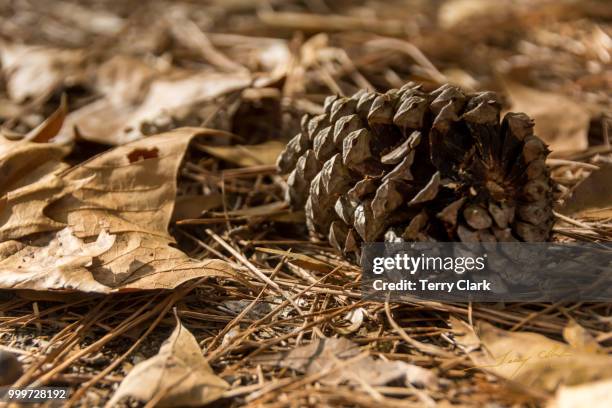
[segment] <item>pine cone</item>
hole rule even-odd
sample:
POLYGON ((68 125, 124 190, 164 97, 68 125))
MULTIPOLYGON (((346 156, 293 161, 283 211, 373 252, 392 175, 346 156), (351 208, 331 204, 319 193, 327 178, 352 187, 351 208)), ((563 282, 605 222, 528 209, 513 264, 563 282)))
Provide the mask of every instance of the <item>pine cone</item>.
POLYGON ((302 131, 290 141, 277 161, 279 172, 289 173, 287 199, 293 208, 305 210, 308 229, 314 234, 325 235, 334 246, 345 253, 358 252, 361 242, 386 241, 453 241, 476 242, 517 241, 544 241, 549 239, 553 223, 552 206, 552 184, 545 162, 548 150, 545 144, 533 134, 533 121, 523 113, 507 113, 500 124, 500 104, 494 92, 468 94, 453 86, 445 85, 430 93, 422 91, 420 86, 410 83, 399 89, 391 90, 383 94, 361 91, 349 98, 333 96, 327 98, 324 105, 325 113, 314 117, 304 117, 301 124, 302 131))

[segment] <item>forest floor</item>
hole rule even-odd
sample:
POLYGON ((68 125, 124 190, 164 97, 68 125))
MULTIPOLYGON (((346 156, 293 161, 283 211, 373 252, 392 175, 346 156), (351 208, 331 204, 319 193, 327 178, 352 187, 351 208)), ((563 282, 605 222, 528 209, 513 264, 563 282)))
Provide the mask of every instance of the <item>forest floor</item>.
MULTIPOLYGON (((16 354, 22 367, 12 386, 64 386, 71 391, 65 406, 169 406, 192 405, 280 407, 327 406, 424 407, 609 406, 611 393, 612 307, 609 303, 381 303, 362 299, 359 267, 344 259, 326 243, 309 237, 302 212, 290 210, 284 201, 286 179, 276 173, 275 160, 287 141, 299 131, 301 115, 322 113, 324 97, 333 94, 350 95, 361 89, 384 91, 414 80, 430 90, 450 82, 470 91, 493 90, 501 94, 505 111, 527 112, 535 121, 535 131, 552 149, 548 163, 555 186, 555 241, 611 242, 612 238, 612 7, 608 1, 371 0, 234 0, 230 1, 0 0, 0 352, 16 354), (494 350, 508 357, 493 367, 482 367, 482 354, 494 350), (571 358, 555 362, 559 349, 571 358)), ((0 367, 0 380, 9 375, 7 367, 0 367)))

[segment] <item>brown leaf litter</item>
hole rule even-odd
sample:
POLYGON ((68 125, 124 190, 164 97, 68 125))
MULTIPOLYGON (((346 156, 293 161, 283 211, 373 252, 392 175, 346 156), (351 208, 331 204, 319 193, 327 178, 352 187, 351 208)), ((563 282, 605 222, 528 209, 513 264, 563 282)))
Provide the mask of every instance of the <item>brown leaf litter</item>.
POLYGON ((553 150, 547 162, 555 185, 555 241, 611 242, 612 226, 608 200, 611 108, 612 9, 602 0, 565 1, 527 0, 488 2, 483 0, 283 1, 134 2, 134 1, 0 1, 0 286, 0 353, 8 353, 24 368, 13 386, 67 386, 71 395, 65 406, 117 406, 174 404, 273 407, 310 406, 419 407, 609 406, 611 323, 608 304, 444 303, 426 302, 385 305, 361 300, 360 270, 325 243, 307 236, 303 212, 291 212, 283 202, 287 180, 275 174, 272 164, 279 147, 299 131, 303 113, 322 114, 326 95, 350 95, 361 89, 383 92, 415 80, 429 91, 451 82, 473 91, 497 90, 503 110, 524 110, 535 118, 536 132, 553 150), (166 379, 181 380, 168 389, 166 379))

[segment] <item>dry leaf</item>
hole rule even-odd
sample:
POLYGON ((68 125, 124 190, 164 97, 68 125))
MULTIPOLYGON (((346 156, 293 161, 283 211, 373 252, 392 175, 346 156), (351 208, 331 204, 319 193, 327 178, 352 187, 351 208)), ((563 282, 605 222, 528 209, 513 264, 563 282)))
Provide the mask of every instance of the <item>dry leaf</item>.
POLYGON ((249 74, 221 74, 211 73, 183 74, 179 77, 154 77, 154 73, 139 64, 135 73, 131 67, 131 59, 119 59, 107 67, 99 86, 108 93, 106 97, 83 107, 69 114, 62 132, 65 137, 73 137, 75 130, 78 136, 90 141, 112 145, 122 145, 141 138, 145 136, 144 128, 150 124, 164 128, 163 122, 170 122, 177 111, 193 106, 204 101, 209 101, 228 93, 245 88, 252 82, 249 74))
POLYGON ((473 91, 479 88, 480 84, 470 73, 462 69, 458 68, 450 68, 441 72, 446 78, 448 83, 456 85, 464 89, 469 91, 473 91))
POLYGON ((275 164, 279 154, 284 150, 285 144, 278 141, 268 141, 260 144, 244 146, 240 145, 224 146, 198 146, 203 150, 213 156, 222 159, 239 166, 246 167, 260 165, 271 165, 275 164))
POLYGON ((68 193, 79 186, 79 182, 72 182, 68 183, 57 176, 66 166, 61 163, 61 159, 71 151, 69 147, 53 143, 46 143, 47 140, 54 136, 54 129, 62 118, 64 104, 57 112, 30 133, 27 138, 19 140, 9 140, 0 135, 0 175, 2 182, 0 186, 0 241, 20 238, 34 233, 62 229, 64 225, 57 223, 46 216, 43 210, 53 201, 68 193))
POLYGON ((45 14, 48 13, 54 18, 64 20, 71 26, 74 26, 81 30, 92 33, 110 36, 118 34, 124 28, 125 20, 115 14, 115 13, 96 7, 89 8, 86 4, 80 5, 79 3, 63 2, 59 2, 52 8, 45 10, 45 14))
POLYGON ((591 117, 584 107, 566 97, 561 94, 547 92, 530 88, 511 82, 506 84, 506 90, 512 102, 512 110, 527 113, 535 122, 535 133, 548 144, 551 151, 573 151, 587 148, 588 144, 587 134, 591 117))
POLYGON ((126 132, 132 139, 143 136, 139 132, 140 124, 146 121, 153 121, 163 114, 168 115, 174 110, 218 97, 227 93, 245 88, 251 83, 252 79, 249 74, 232 74, 203 73, 185 76, 178 78, 159 79, 152 84, 146 98, 133 114, 126 126, 126 132))
POLYGON ((438 22, 443 29, 465 28, 467 22, 474 23, 480 21, 490 22, 492 20, 499 21, 503 21, 507 19, 511 13, 511 0, 502 0, 494 2, 486 0, 452 0, 442 3, 438 12, 438 22))
MULTIPOLYGON (((50 174, 35 182, 8 192, 0 198, 0 241, 18 239, 37 233, 58 230, 64 228, 65 224, 56 221, 49 217, 44 211, 51 203, 63 197, 73 191, 82 187, 84 180, 66 181, 54 174, 50 174)), ((47 167, 43 166, 36 170, 47 170, 47 167)))
POLYGON ((589 353, 600 353, 605 354, 605 352, 593 336, 585 329, 575 321, 571 320, 563 330, 563 336, 566 342, 571 345, 574 349, 583 351, 589 353))
POLYGON ((64 93, 61 98, 60 106, 45 120, 39 125, 28 133, 24 138, 25 139, 34 142, 48 142, 56 136, 61 129, 65 118, 68 112, 67 98, 64 93))
POLYGON ((612 380, 607 380, 570 387, 562 386, 558 390, 554 399, 547 406, 547 408, 573 408, 577 407, 602 408, 608 408, 612 406, 612 380))
POLYGON ((210 193, 206 195, 188 195, 180 196, 176 198, 174 210, 172 218, 173 221, 180 220, 197 218, 201 216, 203 212, 217 208, 221 206, 223 202, 223 195, 220 193, 210 193))
POLYGON ((348 335, 355 332, 359 330, 359 329, 363 323, 364 318, 364 314, 366 313, 364 308, 358 308, 350 310, 344 317, 344 321, 345 319, 351 323, 347 326, 334 326, 334 330, 338 333, 344 335, 348 335))
MULTIPOLYGON (((218 260, 195 261, 171 245, 174 241, 167 230, 172 215, 176 193, 176 180, 179 167, 190 141, 197 136, 218 137, 219 131, 201 129, 183 128, 113 149, 74 167, 8 194, 2 215, 10 215, 0 230, 5 239, 22 237, 26 231, 30 233, 69 227, 74 235, 85 242, 95 240, 106 231, 115 237, 113 246, 96 255, 87 269, 99 286, 89 284, 75 285, 72 275, 47 281, 44 287, 39 280, 27 280, 28 274, 35 276, 52 263, 46 255, 44 264, 30 261, 27 272, 16 269, 11 261, 0 270, 0 275, 13 274, 17 276, 0 278, 0 282, 17 282, 21 289, 48 290, 74 290, 104 292, 122 289, 171 289, 192 278, 207 276, 230 276, 231 269, 226 262, 218 260), (27 218, 34 211, 40 211, 39 217, 27 218)), ((19 253, 30 253, 38 255, 47 248, 28 241, 19 253)), ((54 238, 46 238, 52 243, 54 238)), ((89 275, 84 274, 84 282, 89 275)))
POLYGON ((585 179, 577 185, 572 193, 571 197, 567 199, 560 211, 565 214, 571 215, 574 214, 590 218, 609 218, 612 214, 612 190, 610 187, 610 181, 612 178, 612 166, 603 165, 599 170, 595 170, 585 179))
POLYGON ((88 104, 70 113, 67 117, 60 138, 71 140, 77 137, 102 144, 117 145, 126 143, 131 140, 121 138, 124 128, 132 115, 147 94, 151 83, 159 73, 139 59, 119 55, 114 57, 100 66, 96 76, 96 88, 104 97, 88 104))
MULTIPOLYGON (((0 134, 0 175, 2 182, 0 185, 0 196, 18 188, 26 185, 49 173, 49 167, 56 167, 63 157, 67 155, 70 151, 69 147, 53 143, 46 143, 38 137, 33 137, 34 141, 30 141, 26 139, 18 140, 9 140, 0 134), (29 175, 36 172, 37 177, 33 179, 29 175), (36 171, 42 167, 44 172, 36 171)), ((39 133, 33 134, 33 136, 39 136, 39 133)))
POLYGON ((82 65, 85 59, 82 50, 64 50, 44 47, 13 44, 4 44, 0 42, 0 59, 3 73, 6 79, 6 86, 9 97, 16 102, 22 103, 29 99, 42 104, 49 96, 59 88, 68 84, 72 85, 82 80, 83 72, 82 65))
POLYGON ((279 40, 275 39, 270 41, 265 45, 263 46, 259 44, 256 46, 254 52, 259 63, 263 69, 270 72, 270 77, 279 79, 284 77, 291 68, 292 58, 291 50, 289 48, 286 40, 279 40))
POLYGON ((177 319, 177 326, 170 337, 164 342, 157 355, 136 365, 128 374, 106 406, 113 407, 123 398, 129 396, 144 402, 155 400, 157 407, 201 406, 218 399, 229 386, 224 380, 215 375, 204 357, 196 339, 177 319))
MULTIPOLYGON (((554 391, 559 385, 574 385, 611 377, 612 357, 589 353, 582 350, 575 349, 568 345, 548 338, 537 333, 529 332, 509 332, 495 327, 487 323, 481 322, 478 327, 478 335, 484 350, 468 353, 473 362, 475 367, 483 369, 532 389, 538 389, 542 391, 554 391)), ((456 339, 461 345, 461 337, 456 339)))
POLYGON ((85 238, 96 237, 103 229, 117 235, 115 246, 106 253, 99 256, 92 270, 96 279, 107 286, 135 289, 172 288, 192 278, 213 275, 227 276, 230 267, 224 262, 215 260, 203 261, 190 260, 182 251, 170 246, 175 240, 166 232, 173 212, 178 169, 190 141, 197 135, 216 136, 219 132, 199 129, 183 128, 118 147, 69 170, 62 175, 64 180, 78 180, 95 176, 86 186, 47 209, 49 216, 70 226, 78 237, 85 238))
MULTIPOLYGON (((105 292, 111 290, 95 280, 87 267, 91 265, 94 259, 111 248, 115 241, 115 236, 102 231, 94 242, 86 243, 73 235, 70 228, 65 228, 57 232, 47 243, 44 239, 35 241, 31 245, 23 246, 0 261, 0 287, 18 289, 35 287, 52 289, 59 286, 68 290, 72 289, 90 292, 105 292)), ((5 251, 0 250, 0 255, 5 251)))
POLYGON ((107 61, 99 67, 97 74, 96 86, 99 91, 113 102, 117 106, 140 103, 145 96, 151 82, 159 73, 148 64, 141 60, 133 57, 118 55, 107 61))
POLYGON ((336 385, 346 382, 354 384, 365 383, 372 386, 384 385, 395 380, 402 379, 407 383, 428 386, 434 386, 437 382, 436 376, 429 370, 401 361, 376 360, 368 354, 362 354, 356 344, 344 338, 328 338, 326 339, 318 339, 305 346, 298 347, 288 352, 264 355, 254 358, 255 363, 280 367, 287 367, 307 374, 330 373, 322 377, 321 382, 331 385, 336 385))
POLYGON ((220 345, 223 347, 227 347, 240 333, 240 327, 238 326, 234 326, 224 335, 220 345))
POLYGON ((474 328, 464 321, 453 316, 449 317, 449 324, 451 327, 456 340, 458 345, 466 354, 470 353, 479 348, 481 344, 480 340, 475 332, 474 328))

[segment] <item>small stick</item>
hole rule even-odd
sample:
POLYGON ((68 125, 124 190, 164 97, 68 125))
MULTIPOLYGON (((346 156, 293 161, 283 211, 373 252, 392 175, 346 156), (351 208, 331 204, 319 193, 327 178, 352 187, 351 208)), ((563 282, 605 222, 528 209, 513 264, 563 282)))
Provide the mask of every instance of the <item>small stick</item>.
POLYGON ((388 300, 385 303, 385 311, 387 318, 389 322, 393 328, 402 338, 406 342, 420 351, 436 356, 448 358, 451 357, 456 357, 455 355, 446 351, 441 349, 438 347, 423 343, 413 339, 409 336, 406 333, 393 318, 391 314, 390 306, 388 300))
POLYGON ((553 211, 553 214, 558 218, 570 224, 583 228, 590 230, 592 229, 592 227, 586 224, 569 217, 566 216, 555 211, 553 211))
POLYGON ((205 229, 206 233, 222 246, 249 269, 252 273, 265 283, 279 291, 281 290, 278 284, 272 281, 245 257, 241 254, 224 240, 210 229, 205 229))

